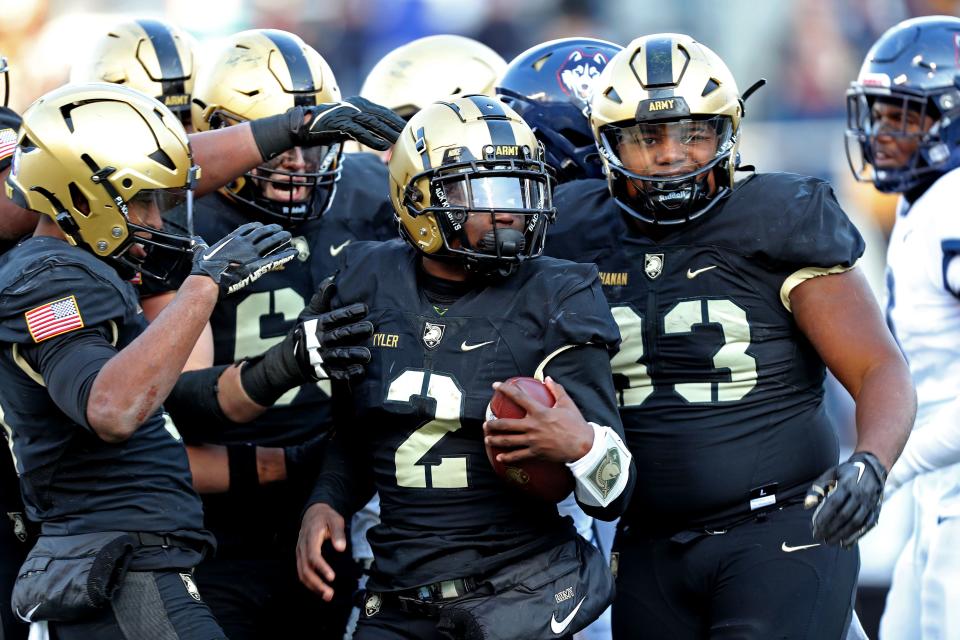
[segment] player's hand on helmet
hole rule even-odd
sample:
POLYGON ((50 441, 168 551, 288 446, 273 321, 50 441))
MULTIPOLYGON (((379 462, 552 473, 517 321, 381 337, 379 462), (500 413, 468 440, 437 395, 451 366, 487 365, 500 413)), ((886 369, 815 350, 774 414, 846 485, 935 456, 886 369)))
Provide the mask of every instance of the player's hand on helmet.
POLYGON ((821 540, 828 544, 838 544, 844 547, 851 547, 867 532, 876 525, 879 517, 887 471, 877 458, 870 452, 857 452, 846 462, 829 470, 816 479, 807 493, 804 504, 807 509, 816 507, 812 517, 812 530, 814 539, 821 540))
POLYGON ((349 98, 337 103, 326 103, 304 109, 305 118, 293 132, 299 146, 311 146, 339 142, 348 138, 375 149, 384 150, 389 149, 396 141, 406 122, 391 110, 358 96, 349 98))
POLYGON ((244 288, 266 273, 280 268, 296 256, 296 251, 290 244, 291 234, 275 224, 265 225, 252 221, 239 227, 211 246, 196 238, 191 275, 200 275, 209 277, 219 286, 221 298, 244 288))
POLYGON ((250 125, 254 140, 264 161, 269 160, 296 146, 307 147, 332 144, 351 139, 378 150, 388 150, 396 140, 406 123, 391 110, 359 97, 354 97, 335 103, 326 103, 310 107, 298 106, 290 108, 284 113, 251 121, 250 125))
POLYGON ((325 542, 329 540, 336 551, 343 552, 346 548, 345 526, 343 517, 331 507, 324 503, 310 505, 304 514, 300 529, 296 552, 297 560, 297 569, 300 581, 307 587, 318 594, 326 601, 331 601, 335 593, 331 585, 335 578, 335 573, 323 556, 322 550, 325 542))
POLYGON ((284 339, 259 356, 246 362, 241 372, 241 383, 248 396, 260 406, 270 406, 287 390, 308 382, 330 379, 344 381, 363 376, 371 355, 366 343, 373 334, 373 325, 364 319, 367 313, 366 305, 359 303, 332 309, 331 302, 336 289, 332 278, 327 278, 321 285, 284 339))

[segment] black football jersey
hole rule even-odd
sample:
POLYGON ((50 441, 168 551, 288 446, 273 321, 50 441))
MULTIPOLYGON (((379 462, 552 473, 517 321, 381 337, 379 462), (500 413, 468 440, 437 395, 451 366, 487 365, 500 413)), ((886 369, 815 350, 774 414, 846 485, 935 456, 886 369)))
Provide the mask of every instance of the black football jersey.
POLYGON ((561 185, 554 196, 559 220, 547 237, 546 254, 597 264, 607 299, 622 335, 621 349, 612 362, 628 444, 634 456, 639 476, 627 518, 645 526, 680 529, 725 522, 761 507, 803 494, 811 480, 837 462, 838 440, 822 405, 825 365, 798 328, 784 298, 789 277, 803 269, 853 265, 865 249, 862 238, 841 209, 827 183, 813 178, 776 173, 755 175, 737 184, 731 195, 704 217, 670 231, 659 241, 641 235, 626 222, 625 215, 609 194, 604 180, 590 180, 561 185))
POLYGON ((29 518, 42 523, 45 534, 58 535, 104 531, 200 532, 202 525, 201 502, 193 489, 186 453, 175 426, 160 408, 126 441, 110 444, 71 419, 56 406, 41 378, 19 354, 20 349, 80 328, 105 326, 116 339, 115 346, 120 350, 134 340, 146 327, 133 285, 120 279, 115 270, 89 253, 52 237, 34 237, 25 241, 5 255, 0 268, 0 406, 3 425, 12 431, 13 451, 29 518))
MULTIPOLYGON (((387 175, 385 167, 375 155, 363 153, 345 155, 343 172, 332 207, 321 217, 290 229, 299 256, 280 270, 266 274, 243 290, 220 300, 210 318, 214 341, 214 365, 228 364, 260 354, 283 339, 324 278, 334 273, 342 251, 352 242, 394 238, 397 234, 391 206, 387 198, 387 175)), ((329 381, 304 385, 287 393, 255 421, 232 428, 226 432, 223 444, 250 442, 268 446, 281 446, 301 442, 330 424, 329 381)), ((217 193, 200 198, 195 205, 194 220, 195 232, 210 244, 255 218, 246 208, 217 193)))
MULTIPOLYGON (((482 427, 494 383, 515 376, 532 376, 548 356, 564 346, 592 343, 613 348, 619 336, 602 296, 594 267, 545 258, 524 262, 513 276, 471 291, 447 307, 429 303, 417 282, 418 253, 401 240, 386 243, 364 243, 350 247, 337 278, 337 303, 366 302, 375 328, 366 376, 352 387, 355 419, 345 426, 362 446, 364 463, 355 473, 372 472, 381 503, 381 522, 367 534, 376 558, 370 587, 385 590, 406 588, 449 578, 484 573, 515 558, 574 534, 569 522, 559 519, 555 505, 529 498, 507 487, 491 468, 483 445, 482 427)), ((609 371, 582 371, 597 388, 609 388, 612 383, 609 371)))

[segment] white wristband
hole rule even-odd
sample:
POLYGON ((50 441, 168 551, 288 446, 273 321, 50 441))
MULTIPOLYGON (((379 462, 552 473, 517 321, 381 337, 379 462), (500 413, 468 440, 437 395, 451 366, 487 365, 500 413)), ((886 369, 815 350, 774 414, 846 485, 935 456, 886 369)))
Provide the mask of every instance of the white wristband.
POLYGON ((632 459, 632 455, 614 430, 608 427, 589 422, 594 431, 594 440, 590 451, 580 459, 566 464, 576 479, 575 493, 578 501, 586 505, 601 507, 606 507, 620 496, 626 487, 629 477, 629 467, 632 459))

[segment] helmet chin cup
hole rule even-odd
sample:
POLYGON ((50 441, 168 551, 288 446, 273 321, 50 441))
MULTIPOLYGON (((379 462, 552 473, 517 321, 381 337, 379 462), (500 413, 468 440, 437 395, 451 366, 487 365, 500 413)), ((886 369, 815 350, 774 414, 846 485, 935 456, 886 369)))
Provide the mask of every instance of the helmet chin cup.
POLYGON ((494 228, 484 233, 477 244, 477 250, 482 253, 505 258, 515 258, 521 255, 527 243, 521 231, 511 228, 494 228))

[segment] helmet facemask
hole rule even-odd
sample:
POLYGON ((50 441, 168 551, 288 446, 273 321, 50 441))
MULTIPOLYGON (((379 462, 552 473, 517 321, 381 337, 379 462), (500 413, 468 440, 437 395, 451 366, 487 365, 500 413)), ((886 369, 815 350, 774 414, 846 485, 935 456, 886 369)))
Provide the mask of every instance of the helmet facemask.
MULTIPOLYGON (((227 187, 232 197, 254 210, 288 227, 321 217, 332 205, 342 170, 342 144, 336 144, 311 147, 296 147, 268 161, 245 173, 243 177, 227 187)), ((243 121, 217 109, 210 117, 211 128, 219 128, 243 121)))
POLYGON ((872 181, 880 192, 902 193, 929 182, 950 168, 951 148, 956 146, 956 141, 950 141, 944 127, 950 124, 952 118, 944 118, 935 100, 945 101, 952 107, 960 103, 960 96, 941 95, 937 97, 869 87, 854 83, 847 93, 846 155, 851 170, 858 181, 872 181), (890 153, 898 154, 905 148, 914 147, 909 156, 898 163, 896 158, 889 157, 890 153))
POLYGON ((710 116, 642 122, 631 121, 604 126, 600 131, 601 151, 607 159, 617 203, 630 214, 641 221, 652 224, 681 224, 702 216, 730 192, 729 169, 738 136, 730 117, 723 115, 710 116), (635 203, 641 206, 630 206, 624 203, 635 203))
POLYGON ((484 160, 464 159, 470 156, 469 150, 461 147, 456 155, 457 160, 443 163, 440 167, 424 171, 412 177, 403 200, 410 216, 432 215, 437 222, 443 241, 443 249, 429 257, 462 262, 467 270, 476 273, 509 275, 522 260, 539 256, 543 250, 547 226, 554 218, 551 193, 555 179, 546 163, 531 158, 529 149, 523 147, 523 158, 493 157, 492 148, 484 160), (467 229, 474 216, 488 216, 489 229, 472 241, 467 229), (417 203, 423 201, 423 193, 417 185, 429 187, 431 206, 418 208, 417 203), (508 225, 506 216, 512 216, 513 223, 508 225))

